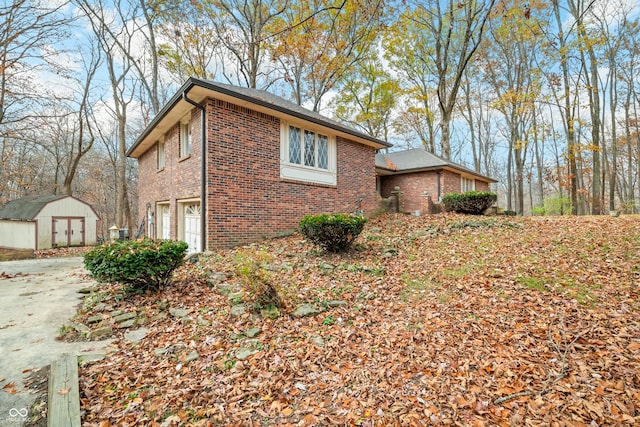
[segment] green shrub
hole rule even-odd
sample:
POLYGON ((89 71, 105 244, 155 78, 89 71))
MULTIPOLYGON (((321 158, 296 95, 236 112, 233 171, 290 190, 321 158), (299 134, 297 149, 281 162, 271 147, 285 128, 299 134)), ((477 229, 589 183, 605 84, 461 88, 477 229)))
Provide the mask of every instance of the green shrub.
POLYGON ((442 201, 447 211, 452 211, 452 212, 476 215, 480 215, 497 201, 497 195, 492 192, 469 191, 464 193, 450 193, 442 197, 442 201))
POLYGON ((545 216, 547 211, 546 212, 546 208, 543 206, 535 206, 537 207, 533 207, 531 210, 532 215, 537 216, 545 216))
POLYGON ((504 210, 503 213, 506 216, 516 216, 517 214, 517 212, 512 210, 504 210))
POLYGON ((122 283, 128 286, 130 291, 157 290, 170 282, 174 270, 183 264, 188 245, 184 242, 165 240, 144 239, 133 241, 118 241, 100 246, 91 250, 84 255, 84 264, 91 276, 100 282, 122 283))
POLYGON ((282 301, 276 288, 271 281, 271 275, 268 269, 269 264, 273 262, 274 256, 264 250, 256 251, 248 249, 238 251, 234 259, 236 274, 242 282, 243 294, 242 298, 253 310, 257 311, 274 307, 279 309, 283 307, 282 301))
POLYGON ((545 210, 548 215, 571 215, 573 209, 571 203, 570 197, 549 197, 544 199, 544 206, 545 210))
POLYGON ((302 218, 299 224, 299 230, 306 239, 328 251, 336 253, 348 249, 352 243, 362 231, 367 221, 365 217, 347 214, 321 214, 317 215, 308 215, 302 218))

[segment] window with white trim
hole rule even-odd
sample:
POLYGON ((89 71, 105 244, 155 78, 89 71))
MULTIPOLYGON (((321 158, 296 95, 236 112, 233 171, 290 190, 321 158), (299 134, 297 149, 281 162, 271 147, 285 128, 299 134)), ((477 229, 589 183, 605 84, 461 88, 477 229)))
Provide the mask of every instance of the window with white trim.
POLYGON ((190 122, 180 123, 180 157, 188 157, 191 153, 191 129, 190 122))
POLYGON ((165 145, 164 140, 160 140, 157 144, 157 169, 163 169, 165 166, 165 145))
POLYGON ((475 180, 470 178, 462 177, 461 178, 461 192, 466 192, 475 190, 475 180))
POLYGON ((291 179, 331 185, 336 185, 336 151, 335 138, 314 130, 294 125, 283 123, 281 130, 281 177, 291 179))

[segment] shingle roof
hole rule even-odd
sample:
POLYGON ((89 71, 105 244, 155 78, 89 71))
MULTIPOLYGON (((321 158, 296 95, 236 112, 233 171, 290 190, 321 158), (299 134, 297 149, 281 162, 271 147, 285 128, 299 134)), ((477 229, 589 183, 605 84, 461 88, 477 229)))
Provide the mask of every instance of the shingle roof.
POLYGON ((191 96, 191 89, 200 88, 215 94, 220 94, 243 103, 253 104, 262 108, 266 108, 275 112, 311 122, 357 138, 365 141, 379 148, 390 147, 392 144, 371 136, 349 126, 326 117, 318 113, 305 108, 269 92, 262 90, 236 86, 191 77, 187 81, 165 105, 158 113, 134 143, 127 151, 127 156, 131 156, 162 120, 169 115, 172 109, 185 100, 185 95, 191 96))
POLYGON ((28 196, 10 201, 0 208, 0 219, 32 220, 40 211, 45 205, 53 201, 68 197, 67 195, 46 195, 44 196, 28 196))
POLYGON ((456 163, 447 160, 421 148, 411 149, 389 153, 377 153, 375 158, 376 168, 383 169, 397 173, 405 173, 413 171, 438 169, 447 167, 454 169, 485 179, 490 182, 498 182, 492 178, 485 176, 456 163))

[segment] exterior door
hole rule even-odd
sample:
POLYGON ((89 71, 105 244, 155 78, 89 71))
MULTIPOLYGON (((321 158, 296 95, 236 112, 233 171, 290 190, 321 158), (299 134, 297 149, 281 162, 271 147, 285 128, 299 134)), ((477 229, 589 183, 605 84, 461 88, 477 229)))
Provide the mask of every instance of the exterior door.
POLYGON ((81 246, 85 244, 84 234, 85 236, 85 218, 53 217, 52 220, 52 247, 81 246))
POLYGON ((201 251, 200 244, 200 218, 201 211, 199 202, 192 204, 186 205, 184 215, 184 241, 189 245, 188 250, 188 254, 196 253, 201 251))
POLYGON ((170 239, 170 213, 169 206, 162 206, 161 209, 161 236, 160 234, 161 239, 170 239))

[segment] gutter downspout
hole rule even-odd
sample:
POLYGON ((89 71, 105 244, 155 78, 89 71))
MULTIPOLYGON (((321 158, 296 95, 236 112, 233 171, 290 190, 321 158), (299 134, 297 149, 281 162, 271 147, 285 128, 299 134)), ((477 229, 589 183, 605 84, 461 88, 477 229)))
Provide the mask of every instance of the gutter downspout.
POLYGON ((437 202, 439 203, 441 199, 441 170, 438 170, 437 173, 437 202))
POLYGON ((207 249, 206 220, 207 201, 206 197, 207 195, 206 182, 207 184, 206 175, 206 149, 207 145, 206 140, 206 125, 205 121, 206 117, 206 108, 187 97, 187 92, 190 88, 182 92, 182 99, 201 110, 201 188, 201 213, 200 217, 201 225, 201 241, 200 239, 201 251, 203 252, 207 249))

